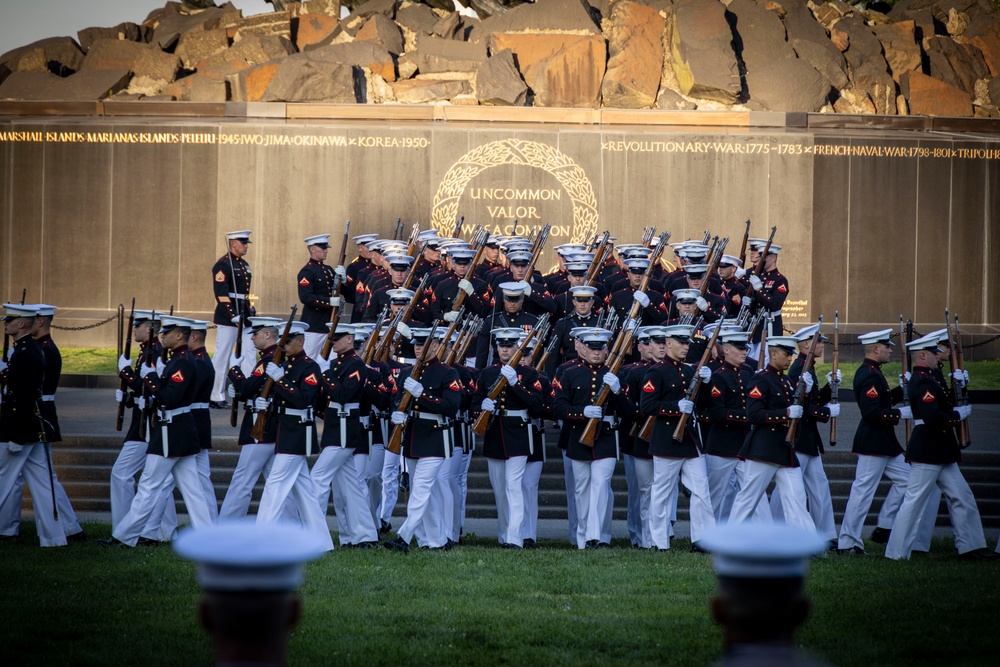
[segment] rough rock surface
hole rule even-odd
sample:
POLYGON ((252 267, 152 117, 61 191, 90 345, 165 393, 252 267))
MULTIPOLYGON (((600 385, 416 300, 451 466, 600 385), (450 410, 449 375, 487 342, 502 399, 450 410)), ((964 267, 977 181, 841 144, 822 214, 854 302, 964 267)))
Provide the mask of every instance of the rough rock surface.
POLYGON ((905 72, 901 78, 901 86, 907 101, 910 113, 933 116, 973 116, 972 98, 964 91, 941 81, 919 72, 905 72))
POLYGON ((403 52, 404 41, 401 30, 393 21, 381 14, 375 14, 366 20, 362 27, 354 36, 356 41, 368 41, 383 46, 389 53, 398 55, 403 52))
POLYGON ((606 57, 606 47, 604 37, 598 34, 551 34, 499 33, 492 36, 490 46, 491 53, 508 48, 513 52, 525 81, 533 93, 533 106, 547 107, 594 108, 599 106, 601 85, 605 69, 606 57))
POLYGON ((480 66, 477 76, 476 87, 477 98, 481 104, 495 106, 525 106, 529 89, 522 79, 515 64, 512 51, 507 48, 495 53, 480 66))
POLYGON ((358 67, 341 64, 294 58, 290 58, 281 63, 260 99, 265 102, 274 101, 326 102, 331 103, 357 103, 360 98, 360 90, 363 86, 363 76, 358 67))
POLYGON ((660 81, 663 62, 662 34, 666 23, 656 9, 625 0, 617 3, 612 8, 608 33, 609 51, 609 61, 602 85, 603 104, 607 107, 636 108, 648 108, 655 104, 660 81))
POLYGON ((68 77, 60 77, 47 72, 30 71, 12 72, 0 86, 0 99, 43 100, 87 101, 98 101, 123 90, 127 87, 132 74, 127 70, 91 70, 79 72, 68 77))
POLYGON ((482 44, 464 42, 432 36, 423 36, 418 41, 418 48, 415 53, 408 54, 416 65, 421 74, 448 72, 476 72, 487 57, 486 47, 482 44))
POLYGON ((143 35, 142 29, 135 23, 126 22, 110 28, 98 27, 91 27, 78 31, 77 36, 80 46, 84 52, 88 51, 93 43, 98 39, 102 38, 109 39, 117 39, 131 41, 142 41, 143 35))
POLYGON ((380 75, 387 81, 395 80, 395 64, 393 58, 385 48, 371 42, 353 42, 326 46, 311 50, 303 54, 292 57, 327 63, 349 65, 366 68, 380 75))
POLYGON ((735 53, 732 48, 732 33, 726 18, 726 8, 716 0, 679 0, 670 16, 671 52, 670 56, 680 89, 684 95, 732 104, 738 102, 741 92, 740 75, 735 53))
POLYGON ((471 89, 467 81, 453 80, 412 79, 404 81, 398 81, 391 84, 392 90, 397 102, 413 104, 423 104, 450 100, 458 96, 470 93, 471 89))
POLYGON ((300 52, 312 47, 330 44, 338 35, 344 33, 339 19, 323 14, 309 14, 300 17, 296 34, 296 47, 300 52))
POLYGON ((206 58, 222 52, 229 48, 229 40, 225 30, 221 29, 199 31, 195 30, 188 31, 180 37, 175 53, 180 59, 183 66, 187 69, 195 69, 198 63, 206 58))

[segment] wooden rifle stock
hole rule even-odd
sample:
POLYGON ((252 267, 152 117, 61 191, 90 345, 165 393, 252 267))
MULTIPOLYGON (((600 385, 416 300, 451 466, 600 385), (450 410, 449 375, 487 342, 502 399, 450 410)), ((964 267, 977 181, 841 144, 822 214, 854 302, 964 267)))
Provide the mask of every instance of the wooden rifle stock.
MULTIPOLYGON (((422 346, 421 353, 411 370, 409 377, 418 382, 429 354, 429 351, 437 329, 437 323, 432 328, 425 344, 422 346)), ((405 425, 405 424, 395 424, 389 441, 386 445, 386 450, 394 454, 399 454, 401 450, 401 441, 405 425)), ((399 412, 408 413, 410 409, 410 405, 413 399, 413 395, 404 390, 398 409, 399 412)))
MULTIPOLYGON (((130 360, 134 323, 134 315, 135 297, 133 297, 132 303, 127 326, 126 336, 123 340, 124 350, 123 355, 130 360)), ((120 432, 123 428, 124 417, 127 397, 128 386, 126 381, 122 378, 121 383, 121 390, 123 394, 122 402, 119 402, 116 420, 116 430, 120 432)), ((121 311, 123 314, 123 306, 120 306, 121 311)))
POLYGON ((532 250, 532 257, 529 263, 525 277, 525 282, 530 285, 534 268, 543 250, 551 229, 550 224, 544 225, 535 241, 535 244, 532 250))
MULTIPOLYGON (((478 244, 477 250, 472 262, 466 272, 464 279, 468 280, 475 275, 475 270, 481 261, 485 250, 488 233, 485 229, 480 229, 473 236, 473 242, 478 244)), ((459 311, 468 295, 460 288, 452 305, 452 311, 459 311)))
POLYGON ((422 245, 420 251, 407 274, 401 286, 403 289, 409 289, 415 277, 417 269, 424 260, 424 255, 428 242, 425 241, 422 245))
MULTIPOLYGON (((152 418, 152 397, 145 382, 143 380, 141 395, 145 402, 145 406, 140 412, 139 437, 145 441, 149 422, 152 418)), ((154 309, 151 314, 149 334, 146 347, 144 351, 144 359, 143 364, 151 366, 155 366, 155 358, 154 349, 156 338, 156 312, 154 309)))
MULTIPOLYGON (((685 398, 690 401, 694 401, 699 391, 702 381, 698 374, 700 368, 705 367, 708 363, 722 327, 721 325, 716 327, 691 380, 685 394, 685 398)), ((691 417, 691 413, 683 413, 680 418, 676 427, 673 433, 673 439, 678 442, 683 442, 683 434, 691 417)))
MULTIPOLYGON (((329 331, 322 347, 321 354, 324 360, 329 359, 336 328, 339 322, 342 307, 338 305, 331 308, 331 313, 329 327, 329 331)), ((336 266, 343 266, 346 259, 347 246, 349 240, 350 220, 346 220, 345 230, 336 266)), ((335 298, 340 302, 343 283, 342 278, 338 275, 334 279, 334 284, 331 296, 331 300, 335 298)), ((233 426, 235 426, 235 415, 234 420, 233 426)))
POLYGON ((746 253, 749 237, 749 233, 751 224, 751 220, 747 218, 745 225, 746 225, 741 247, 739 258, 741 263, 741 266, 745 265, 746 259, 746 253))
MULTIPOLYGON (((815 347, 821 335, 818 328, 811 340, 801 374, 793 395, 793 404, 803 406, 806 400, 805 384, 803 380, 804 376, 810 372, 814 364, 814 357, 815 347)), ((786 434, 786 442, 790 447, 794 447, 798 427, 800 420, 799 418, 792 418, 790 422, 788 430, 786 434)), ((820 326, 822 323, 822 315, 819 319, 820 326)))
MULTIPOLYGON (((241 357, 243 352, 243 340, 244 318, 240 317, 237 327, 237 335, 234 348, 236 358, 241 357)), ((238 422, 238 415, 239 401, 234 398, 230 410, 230 423, 231 427, 236 427, 238 422)))
POLYGON ((700 296, 704 297, 708 290, 711 278, 717 270, 729 240, 726 236, 719 244, 714 255, 712 255, 700 291, 700 296))
MULTIPOLYGON (((521 343, 516 351, 507 364, 516 369, 530 341, 537 335, 542 318, 547 316, 540 316, 538 325, 531 330, 521 343)), ((476 419, 472 427, 473 432, 480 436, 485 436, 492 416, 492 411, 482 410, 476 419)), ((495 401, 507 386, 507 380, 505 376, 500 374, 489 391, 488 396, 491 400, 495 401)))
POLYGON ((461 216, 454 227, 452 237, 457 238, 462 226, 464 222, 465 216, 461 216))
MULTIPOLYGON (((839 403, 839 382, 837 379, 837 375, 839 368, 839 311, 835 311, 834 342, 832 355, 831 386, 831 396, 830 403, 839 403)), ((837 441, 837 418, 833 416, 830 420, 830 446, 835 448, 837 441)))
MULTIPOLYGON (((947 307, 945 312, 949 349, 949 359, 951 371, 962 370, 963 365, 959 358, 958 350, 960 343, 956 344, 957 331, 953 331, 947 307)), ((959 423, 957 430, 958 434, 959 446, 964 449, 971 445, 971 436, 967 419, 963 419, 959 423)), ((957 385, 956 379, 952 375, 950 386, 950 393, 952 404, 956 407, 965 403, 957 385)))
POLYGON ((456 318, 449 325, 443 338, 443 341, 439 348, 437 355, 438 360, 442 361, 444 358, 453 335, 464 312, 464 310, 459 310, 456 318))
MULTIPOLYGON (((292 306, 290 315, 287 321, 281 337, 275 350, 272 362, 279 366, 283 363, 284 357, 284 347, 287 343, 294 317, 297 310, 297 306, 292 306)), ((258 442, 262 440, 265 434, 266 423, 269 410, 265 410, 257 413, 251 435, 258 442)), ((268 399, 275 380, 269 376, 265 382, 260 393, 260 398, 268 399)))

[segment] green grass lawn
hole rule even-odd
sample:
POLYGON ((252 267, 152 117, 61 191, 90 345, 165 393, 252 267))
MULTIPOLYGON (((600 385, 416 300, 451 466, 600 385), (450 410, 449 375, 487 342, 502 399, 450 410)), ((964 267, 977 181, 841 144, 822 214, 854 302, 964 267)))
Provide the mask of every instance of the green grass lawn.
MULTIPOLYGON (((709 617, 707 602, 715 587, 709 556, 687 553, 688 541, 679 539, 670 553, 647 553, 624 548, 579 552, 562 543, 542 541, 538 551, 513 552, 497 548, 495 540, 469 536, 468 544, 449 552, 336 551, 307 566, 303 618, 290 643, 291 665, 681 665, 704 665, 721 656, 722 634, 709 617)), ((19 541, 0 544, 5 573, 0 593, 0 640, 4 664, 210 664, 212 653, 195 617, 199 591, 194 581, 194 565, 176 557, 170 548, 104 549, 93 541, 110 533, 108 525, 87 525, 91 541, 61 549, 39 549, 32 523, 24 523, 19 541)), ((995 632, 1000 593, 1000 563, 957 562, 950 543, 936 540, 931 554, 897 563, 874 556, 855 558, 833 557, 813 562, 807 586, 813 602, 813 615, 798 635, 799 644, 834 665, 995 664, 995 632)), ((880 554, 882 547, 868 543, 870 554, 880 554)))

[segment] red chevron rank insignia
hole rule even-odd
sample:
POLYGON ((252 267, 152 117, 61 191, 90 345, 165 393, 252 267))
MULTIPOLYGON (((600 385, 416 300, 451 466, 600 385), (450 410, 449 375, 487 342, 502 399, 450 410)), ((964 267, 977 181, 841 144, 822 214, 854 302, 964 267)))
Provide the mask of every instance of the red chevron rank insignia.
POLYGON ((651 381, 647 380, 643 386, 642 391, 646 393, 652 393, 656 391, 655 387, 651 381))
POLYGON ((923 395, 921 400, 926 403, 932 403, 936 400, 933 394, 928 390, 923 395))
POLYGON ((878 398, 878 393, 877 389, 873 386, 864 394, 868 397, 873 399, 878 398))
POLYGON ((762 399, 763 395, 759 388, 755 386, 749 393, 748 396, 755 399, 762 399))
POLYGON ((455 391, 461 391, 461 385, 458 380, 454 380, 449 384, 449 389, 455 391))
POLYGON ((348 375, 348 379, 354 378, 360 382, 361 380, 360 376, 360 372, 356 370, 348 375))
POLYGON ((543 388, 539 380, 535 379, 537 380, 534 383, 534 388, 540 391, 543 389, 543 388))
POLYGON ((732 299, 732 302, 737 305, 741 303, 741 298, 740 294, 735 294, 732 299))
POLYGON ((783 284, 778 286, 777 291, 783 293, 787 293, 788 291, 787 286, 783 284))
POLYGON ((307 384, 314 386, 318 384, 318 380, 315 373, 311 373, 302 380, 307 384))
POLYGON ((258 377, 263 375, 264 373, 264 367, 263 365, 259 365, 254 369, 253 374, 253 375, 258 377))
POLYGON ((563 388, 560 381, 557 379, 553 379, 552 384, 553 388, 562 390, 563 388))
POLYGON ((215 275, 214 279, 216 283, 217 282, 222 283, 226 282, 226 277, 223 271, 219 270, 215 275))
POLYGON ((179 370, 172 374, 170 378, 173 382, 182 383, 185 379, 181 370, 179 370))
POLYGON ((307 286, 311 284, 307 278, 308 277, 303 276, 303 278, 297 283, 301 286, 307 286))
POLYGON ((722 392, 717 387, 713 385, 712 387, 711 394, 712 397, 715 398, 722 396, 722 392))

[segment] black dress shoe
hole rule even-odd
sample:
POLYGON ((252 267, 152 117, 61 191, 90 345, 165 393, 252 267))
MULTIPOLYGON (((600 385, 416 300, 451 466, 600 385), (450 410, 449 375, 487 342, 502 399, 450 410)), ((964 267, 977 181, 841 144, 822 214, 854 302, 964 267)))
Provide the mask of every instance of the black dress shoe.
POLYGON ((382 535, 392 530, 392 524, 383 520, 380 520, 380 526, 378 530, 378 535, 382 535))
POLYGON ((856 546, 846 549, 837 549, 837 553, 840 555, 849 556, 863 556, 867 554, 864 549, 858 546, 856 546))
POLYGON ((891 529, 887 529, 879 527, 876 527, 873 532, 870 539, 874 542, 880 544, 886 544, 889 540, 891 532, 891 529))
POLYGON ((409 553, 410 549, 409 544, 401 539, 403 538, 397 536, 397 538, 393 540, 383 541, 383 547, 387 549, 399 551, 405 553, 409 553))
POLYGON ((448 538, 443 548, 446 552, 452 549, 457 546, 458 546, 458 542, 448 538))
POLYGON ((987 548, 981 548, 958 555, 961 560, 973 560, 988 561, 1000 559, 1000 554, 987 548))
POLYGON ((212 409, 230 409, 231 407, 230 403, 224 400, 222 401, 210 401, 208 406, 212 409))
POLYGON ((690 553, 709 553, 704 549, 696 542, 692 542, 690 548, 690 553))
POLYGON ((604 542, 598 542, 596 549, 607 549, 611 548, 611 547, 610 543, 604 542))
POLYGON ((66 536, 68 542, 87 542, 88 538, 85 532, 81 530, 82 531, 66 536))
POLYGON ((526 549, 533 549, 537 548, 536 541, 530 538, 525 538, 523 546, 526 549))
POLYGON ((350 545, 351 547, 356 549, 363 550, 377 549, 379 545, 377 541, 366 541, 354 545, 350 545))
POLYGON ((119 547, 132 548, 125 543, 116 538, 112 537, 107 539, 101 539, 97 540, 98 544, 104 547, 119 547))
POLYGON ((156 547, 161 546, 161 541, 152 538, 140 537, 137 542, 137 546, 156 547))
POLYGON ((502 549, 506 549, 520 550, 523 548, 513 543, 506 543, 502 544, 502 549))
POLYGON ((18 533, 14 535, 0 535, 0 542, 13 542, 18 540, 19 536, 18 533))
POLYGON ((597 549, 598 547, 599 541, 597 540, 588 540, 585 544, 585 549, 597 549))

